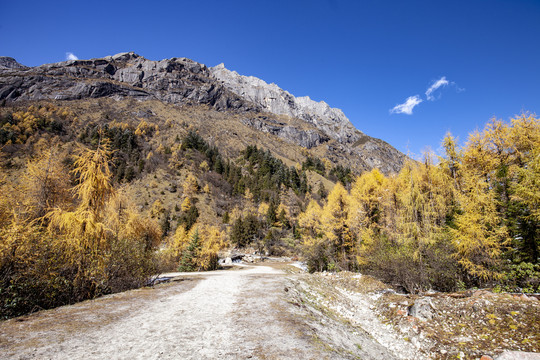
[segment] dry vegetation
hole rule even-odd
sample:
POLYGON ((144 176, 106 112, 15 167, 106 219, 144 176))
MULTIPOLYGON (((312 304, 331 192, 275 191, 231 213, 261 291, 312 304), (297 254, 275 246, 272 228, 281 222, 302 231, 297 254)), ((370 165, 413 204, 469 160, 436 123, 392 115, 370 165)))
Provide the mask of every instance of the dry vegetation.
POLYGON ((421 163, 407 162, 398 175, 386 177, 376 170, 362 174, 348 189, 338 183, 331 191, 326 202, 311 201, 299 219, 308 265, 313 270, 359 270, 372 274, 411 293, 433 289, 451 291, 461 287, 498 285, 499 290, 513 291, 538 292, 540 284, 539 248, 540 242, 539 210, 540 188, 540 122, 535 116, 523 115, 515 118, 509 125, 495 119, 489 122, 484 131, 472 134, 464 148, 459 148, 450 134, 444 140, 446 155, 435 162, 434 155, 428 153, 421 163))
POLYGON ((435 293, 423 295, 398 294, 379 281, 369 276, 362 276, 348 272, 334 273, 322 273, 301 276, 298 287, 303 290, 303 301, 308 301, 329 316, 347 324, 357 331, 365 331, 374 336, 377 340, 402 358, 454 359, 463 354, 463 359, 479 359, 483 354, 495 357, 505 350, 532 352, 540 352, 540 302, 531 296, 499 294, 484 290, 466 291, 451 293, 435 293), (430 304, 429 311, 416 316, 411 316, 411 307, 418 302, 426 302, 430 304))
MULTIPOLYGON (((521 115, 508 124, 493 119, 483 132, 473 134, 462 149, 451 135, 444 138, 445 157, 426 156, 422 163, 409 161, 398 175, 385 176, 375 169, 355 177, 353 159, 337 159, 330 143, 308 150, 242 124, 242 118, 262 116, 255 113, 218 112, 205 106, 176 106, 156 101, 98 99, 80 101, 38 103, 0 109, 1 170, 0 227, 2 240, 0 252, 0 293, 4 318, 146 284, 161 269, 203 270, 217 268, 217 254, 225 248, 249 246, 262 253, 304 257, 311 270, 362 270, 412 294, 433 288, 448 291, 475 286, 497 286, 498 290, 536 292, 540 286, 538 256, 539 237, 540 123, 534 115, 521 115)), ((301 127, 299 120, 275 117, 278 121, 301 127)))

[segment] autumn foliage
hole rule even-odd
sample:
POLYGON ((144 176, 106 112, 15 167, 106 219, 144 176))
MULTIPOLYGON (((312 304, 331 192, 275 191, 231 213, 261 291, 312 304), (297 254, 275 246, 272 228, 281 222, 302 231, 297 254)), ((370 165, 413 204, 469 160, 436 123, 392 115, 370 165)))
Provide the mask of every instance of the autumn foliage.
POLYGON ((385 177, 376 169, 357 178, 348 192, 338 183, 321 206, 312 200, 299 219, 308 264, 312 270, 359 269, 369 272, 413 292, 434 288, 450 290, 459 285, 473 286, 495 284, 511 289, 525 288, 536 292, 539 285, 539 255, 540 229, 539 225, 540 173, 540 121, 532 115, 523 115, 513 119, 510 124, 497 120, 491 120, 483 131, 473 133, 462 149, 450 134, 442 141, 447 154, 437 160, 433 154, 426 154, 422 162, 408 161, 398 175, 385 177), (516 277, 515 273, 529 268, 528 276, 516 277))
POLYGON ((148 284, 159 271, 196 271, 217 269, 219 252, 229 247, 250 247, 262 254, 304 257, 311 271, 353 270, 371 274, 411 293, 429 289, 450 290, 466 286, 494 286, 513 291, 539 291, 540 279, 539 249, 540 227, 540 121, 534 116, 522 115, 507 123, 493 119, 483 131, 473 133, 463 147, 449 134, 443 141, 444 155, 425 154, 423 161, 407 161, 399 173, 387 176, 375 169, 354 178, 352 169, 314 157, 306 150, 304 163, 286 163, 265 149, 249 145, 235 157, 227 157, 191 128, 163 132, 152 119, 120 123, 108 118, 88 123, 77 120, 71 111, 48 104, 4 113, 0 117, 0 208, 0 317, 10 317, 148 284))
POLYGON ((137 213, 123 195, 112 186, 109 165, 111 152, 107 143, 100 143, 96 149, 81 148, 74 157, 74 168, 71 172, 77 184, 71 188, 74 198, 69 197, 69 171, 51 151, 29 162, 21 184, 3 178, 0 200, 0 301, 2 305, 0 317, 9 317, 40 309, 52 307, 144 285, 155 272, 155 250, 161 238, 159 227, 152 221, 137 213))

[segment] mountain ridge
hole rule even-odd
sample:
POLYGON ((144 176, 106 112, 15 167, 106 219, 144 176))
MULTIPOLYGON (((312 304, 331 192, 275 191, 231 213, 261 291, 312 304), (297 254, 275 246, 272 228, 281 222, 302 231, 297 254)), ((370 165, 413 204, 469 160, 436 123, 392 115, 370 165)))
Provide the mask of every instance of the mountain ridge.
POLYGON ((235 71, 228 70, 223 63, 213 67, 209 68, 210 72, 230 90, 235 93, 259 105, 265 110, 275 114, 296 117, 311 123, 320 128, 332 137, 343 143, 354 143, 364 134, 353 126, 341 109, 331 107, 324 101, 314 101, 308 96, 297 97, 273 83, 269 84, 263 80, 253 76, 249 76, 241 75, 235 71), (334 129, 337 125, 338 130, 334 129))
POLYGON ((0 101, 10 103, 45 100, 66 101, 108 97, 118 101, 131 98, 140 101, 157 100, 179 106, 206 105, 218 111, 230 111, 241 115, 240 122, 258 131, 265 132, 307 149, 326 146, 327 150, 337 154, 335 158, 348 157, 358 173, 378 167, 383 173, 395 173, 401 169, 406 156, 382 140, 370 137, 354 127, 341 110, 332 108, 324 102, 316 102, 307 97, 295 97, 275 84, 269 84, 258 78, 245 76, 228 70, 222 65, 211 68, 187 58, 175 58, 152 61, 130 51, 109 56, 87 60, 71 60, 32 67, 26 67, 7 57, 0 61, 0 101))

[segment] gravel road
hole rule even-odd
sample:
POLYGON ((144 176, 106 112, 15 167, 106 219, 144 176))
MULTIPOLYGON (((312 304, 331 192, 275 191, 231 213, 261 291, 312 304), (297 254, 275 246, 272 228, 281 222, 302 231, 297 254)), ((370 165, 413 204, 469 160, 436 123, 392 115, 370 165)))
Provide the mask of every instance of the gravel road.
MULTIPOLYGON (((291 301, 286 274, 272 266, 250 266, 232 270, 184 274, 167 274, 180 280, 150 288, 139 289, 55 309, 40 312, 0 323, 0 357, 14 359, 256 359, 318 359, 357 358, 351 351, 339 352, 316 337, 313 317, 305 308, 291 301)), ((376 352, 367 358, 393 358, 375 343, 376 352)), ((332 324, 327 322, 324 328, 330 332, 332 324)), ((352 342, 349 347, 355 349, 352 342)))

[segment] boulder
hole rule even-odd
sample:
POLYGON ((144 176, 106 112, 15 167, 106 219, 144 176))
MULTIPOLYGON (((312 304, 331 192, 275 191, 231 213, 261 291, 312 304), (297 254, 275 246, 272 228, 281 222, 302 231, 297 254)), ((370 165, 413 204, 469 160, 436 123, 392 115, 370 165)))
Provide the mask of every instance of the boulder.
POLYGON ((425 321, 433 319, 435 307, 429 298, 421 298, 417 300, 416 299, 415 303, 408 308, 408 314, 419 319, 425 321))

